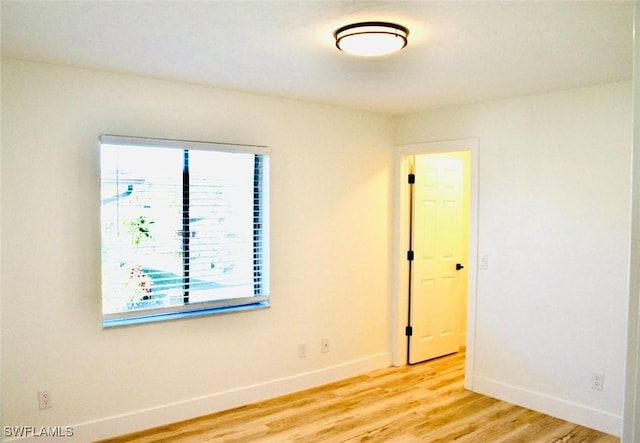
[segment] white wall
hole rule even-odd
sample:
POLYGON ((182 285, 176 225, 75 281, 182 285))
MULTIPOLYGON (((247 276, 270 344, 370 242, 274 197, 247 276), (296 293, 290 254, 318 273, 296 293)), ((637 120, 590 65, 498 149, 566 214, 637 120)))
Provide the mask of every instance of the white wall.
POLYGON ((396 118, 396 144, 404 144, 478 137, 479 141, 479 255, 488 254, 489 269, 478 273, 473 389, 615 434, 621 434, 624 383, 630 228, 631 98, 630 81, 606 85, 422 113, 396 118), (590 390, 590 375, 593 370, 605 372, 604 391, 590 390))
MULTIPOLYGON (((623 442, 640 442, 640 283, 640 32, 634 32, 634 65, 633 88, 633 114, 634 118, 633 145, 633 164, 632 207, 633 213, 631 230, 632 234, 630 269, 628 332, 625 401, 623 442)), ((634 5, 635 19, 634 23, 636 28, 640 22, 640 8, 637 1, 634 5)))
POLYGON ((77 441, 86 441, 197 415, 347 376, 389 363, 390 194, 393 145, 478 137, 480 144, 480 193, 479 254, 489 254, 489 270, 479 272, 475 342, 474 389, 616 434, 621 432, 628 284, 631 109, 631 88, 628 82, 390 118, 328 106, 154 80, 4 59, 2 66, 2 306, 2 412, 4 425, 75 425, 77 441), (99 284, 99 185, 96 139, 100 133, 196 139, 234 143, 264 144, 272 147, 272 306, 269 310, 107 330, 101 328, 99 284), (54 408, 38 412, 36 390, 52 389, 54 408), (593 391, 588 387, 591 370, 605 372, 605 391, 593 391), (296 345, 309 342, 310 357, 297 359, 296 345), (321 354, 318 347, 322 338, 331 338, 331 353, 321 354))
POLYGON ((197 86, 5 59, 2 65, 2 284, 2 412, 4 425, 56 426, 75 425, 77 441, 85 441, 178 420, 385 366, 389 364, 389 260, 392 121, 389 117, 284 99, 224 91, 197 86), (269 310, 102 330, 100 307, 100 265, 98 135, 103 133, 267 145, 272 147, 272 306, 269 310), (36 390, 51 389, 54 408, 38 411, 36 390), (297 358, 297 343, 309 343, 309 357, 297 358), (320 341, 326 337, 332 341, 329 354, 320 354, 320 341))
MULTIPOLYGON (((2 260, 0 259, 0 391, 2 391, 2 360, 3 362, 2 353, 2 333, 1 335, 2 327, 2 278, 2 260)), ((0 428, 4 429, 4 417, 1 412, 3 407, 3 399, 1 394, 0 396, 0 428)), ((0 232, 2 232, 1 226, 2 224, 2 218, 1 214, 2 210, 1 200, 2 192, 2 181, 0 178, 0 232)), ((2 163, 1 159, 2 155, 2 132, 0 129, 0 172, 2 169, 2 163)), ((0 258, 2 257, 2 239, 0 234, 0 258)), ((2 103, 2 88, 0 87, 0 103, 2 103)), ((0 123, 2 120, 1 114, 2 112, 2 106, 0 106, 0 123)), ((0 68, 0 85, 1 85, 2 72, 0 68)), ((1 58, 0 60, 0 67, 1 69, 1 58)))

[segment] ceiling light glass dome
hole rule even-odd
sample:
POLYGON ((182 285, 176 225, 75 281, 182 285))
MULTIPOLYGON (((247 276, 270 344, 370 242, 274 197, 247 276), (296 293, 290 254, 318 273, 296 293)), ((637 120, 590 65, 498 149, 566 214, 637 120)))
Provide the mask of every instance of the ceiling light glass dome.
POLYGON ((398 51, 406 46, 408 41, 409 30, 405 27, 397 24, 385 22, 363 22, 348 25, 340 28, 334 32, 337 48, 349 54, 360 56, 380 56, 392 53, 398 51))

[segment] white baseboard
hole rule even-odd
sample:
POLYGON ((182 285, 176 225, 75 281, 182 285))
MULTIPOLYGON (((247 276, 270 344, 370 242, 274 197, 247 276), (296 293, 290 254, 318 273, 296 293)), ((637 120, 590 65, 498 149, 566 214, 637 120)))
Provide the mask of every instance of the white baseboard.
POLYGON ((622 416, 613 414, 555 397, 524 389, 478 376, 473 376, 473 391, 488 396, 533 410, 583 426, 620 437, 622 432, 622 416))
MULTIPOLYGON (((337 365, 287 377, 178 402, 91 421, 70 426, 73 430, 73 436, 62 439, 66 442, 74 441, 81 442, 93 441, 130 433, 205 415, 232 408, 341 380, 378 369, 391 366, 391 353, 383 353, 337 365)), ((42 437, 28 435, 22 438, 16 438, 4 440, 24 443, 42 443, 42 437)))

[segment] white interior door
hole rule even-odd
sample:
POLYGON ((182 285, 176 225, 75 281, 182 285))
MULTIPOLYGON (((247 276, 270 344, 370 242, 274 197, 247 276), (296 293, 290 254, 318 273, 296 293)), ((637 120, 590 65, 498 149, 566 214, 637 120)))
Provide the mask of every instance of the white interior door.
POLYGON ((465 213, 464 182, 465 166, 464 159, 457 153, 418 155, 414 160, 415 183, 413 189, 411 248, 414 254, 411 264, 410 299, 410 311, 409 318, 412 331, 409 337, 409 363, 415 363, 457 352, 460 346, 459 331, 462 303, 466 286, 466 272, 457 265, 464 266, 465 234, 465 213))

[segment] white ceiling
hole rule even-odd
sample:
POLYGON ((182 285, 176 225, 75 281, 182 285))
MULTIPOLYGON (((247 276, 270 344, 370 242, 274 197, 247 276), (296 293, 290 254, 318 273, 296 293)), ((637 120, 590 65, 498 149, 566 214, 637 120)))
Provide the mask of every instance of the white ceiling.
POLYGON ((633 2, 601 1, 503 2, 491 1, 194 1, 102 1, 42 2, 2 0, 1 17, 2 52, 4 56, 202 84, 221 88, 303 99, 390 114, 401 114, 420 110, 630 79, 632 75, 633 2), (335 49, 332 31, 348 23, 371 20, 396 22, 410 28, 409 44, 402 52, 376 59, 353 58, 335 49))

